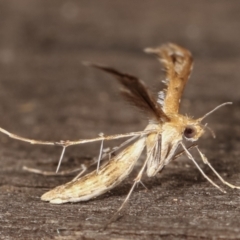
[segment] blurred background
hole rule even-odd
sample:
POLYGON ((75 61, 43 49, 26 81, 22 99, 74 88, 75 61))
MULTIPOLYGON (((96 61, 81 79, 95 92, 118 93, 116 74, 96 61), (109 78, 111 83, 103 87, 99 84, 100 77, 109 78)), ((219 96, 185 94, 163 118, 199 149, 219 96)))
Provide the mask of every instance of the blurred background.
MULTIPOLYGON (((166 42, 172 42, 184 46, 192 52, 195 61, 193 73, 184 93, 181 112, 198 117, 225 101, 234 101, 234 106, 227 106, 215 113, 207 120, 218 134, 217 141, 209 140, 209 134, 203 137, 202 146, 211 158, 222 158, 225 165, 232 158, 231 166, 224 165, 222 169, 232 169, 236 175, 240 170, 233 170, 234 166, 238 167, 240 131, 239 123, 240 85, 240 2, 236 0, 229 1, 221 0, 204 0, 200 1, 184 0, 153 0, 145 1, 103 0, 99 1, 87 0, 76 1, 48 0, 0 0, 0 126, 22 136, 46 140, 74 139, 95 137, 101 132, 112 134, 143 130, 147 122, 146 118, 124 102, 119 95, 119 86, 114 79, 101 72, 83 66, 81 61, 90 61, 110 65, 120 70, 140 77, 156 94, 163 86, 160 80, 165 79, 161 67, 153 56, 145 55, 143 48, 158 46, 166 42)), ((0 135, 1 147, 0 153, 2 168, 0 179, 3 184, 32 184, 33 190, 36 184, 48 188, 63 182, 54 178, 45 180, 21 171, 23 164, 54 169, 57 162, 58 152, 55 148, 32 146, 9 139, 5 136, 0 135), (53 160, 53 167, 48 165, 53 160)), ((74 148, 67 152, 66 158, 73 155, 88 156, 92 157, 98 154, 99 144, 74 148)), ((44 191, 40 189, 32 194, 39 197, 44 191)), ((23 202, 27 193, 22 190, 23 202)), ((7 196, 1 200, 7 202, 7 196)))
MULTIPOLYGON (((140 77, 156 92, 163 87, 160 82, 164 77, 158 62, 151 56, 144 54, 142 50, 146 47, 157 46, 166 42, 173 42, 188 48, 193 54, 195 64, 192 76, 187 86, 184 96, 187 101, 198 100, 205 104, 211 100, 220 103, 224 101, 239 101, 239 93, 240 85, 238 68, 239 64, 240 46, 239 38, 240 34, 240 3, 236 1, 201 1, 193 2, 189 0, 178 1, 174 0, 164 1, 115 1, 105 0, 98 2, 93 1, 25 0, 3 0, 0 4, 0 77, 0 98, 1 126, 16 132, 25 134, 26 128, 30 131, 26 134, 47 139, 50 135, 56 139, 60 138, 85 136, 84 130, 93 131, 106 131, 110 126, 105 127, 106 120, 112 121, 120 127, 123 121, 129 125, 129 121, 142 121, 136 119, 136 115, 127 111, 118 94, 118 85, 113 79, 100 72, 82 66, 81 62, 85 60, 111 65, 122 71, 129 72, 140 77), (62 128, 55 132, 55 124, 61 124, 62 128)), ((196 116, 204 113, 192 105, 189 111, 196 116)), ((207 106, 204 111, 210 110, 207 106)), ((92 135, 88 133, 86 137, 92 135)))

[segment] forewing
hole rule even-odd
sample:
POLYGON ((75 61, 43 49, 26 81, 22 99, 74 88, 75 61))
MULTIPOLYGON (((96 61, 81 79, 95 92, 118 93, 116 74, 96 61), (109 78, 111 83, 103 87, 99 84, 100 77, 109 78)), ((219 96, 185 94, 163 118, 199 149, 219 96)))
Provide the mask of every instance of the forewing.
POLYGON ((165 122, 168 121, 168 118, 161 108, 155 97, 147 88, 144 83, 144 82, 133 76, 125 73, 122 73, 112 68, 96 64, 90 63, 85 63, 85 65, 91 66, 97 68, 106 72, 114 76, 120 82, 123 87, 122 92, 123 96, 131 103, 142 110, 152 119, 154 119, 161 122, 165 122))
POLYGON ((161 46, 157 48, 147 48, 145 51, 149 53, 153 53, 157 55, 159 59, 164 66, 166 71, 166 80, 163 82, 167 85, 167 89, 159 93, 159 98, 158 102, 163 106, 164 111, 166 114, 171 113, 178 113, 182 94, 192 69, 193 60, 190 52, 186 49, 175 44, 169 43, 161 46))
POLYGON ((126 148, 117 155, 110 160, 107 164, 102 166, 98 172, 94 171, 78 179, 57 187, 41 196, 42 201, 49 201, 55 204, 60 204, 68 202, 73 202, 86 201, 90 199, 98 196, 108 191, 113 188, 120 183, 129 175, 142 152, 145 146, 146 137, 142 137, 134 143, 126 148))

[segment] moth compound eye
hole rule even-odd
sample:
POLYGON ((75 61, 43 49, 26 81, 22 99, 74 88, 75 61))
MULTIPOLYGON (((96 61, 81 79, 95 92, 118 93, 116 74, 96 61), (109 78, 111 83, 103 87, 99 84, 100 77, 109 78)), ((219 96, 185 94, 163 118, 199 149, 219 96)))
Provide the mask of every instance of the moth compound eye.
POLYGON ((184 135, 186 138, 190 138, 189 139, 194 137, 196 133, 196 132, 195 128, 191 126, 187 126, 184 131, 184 135))

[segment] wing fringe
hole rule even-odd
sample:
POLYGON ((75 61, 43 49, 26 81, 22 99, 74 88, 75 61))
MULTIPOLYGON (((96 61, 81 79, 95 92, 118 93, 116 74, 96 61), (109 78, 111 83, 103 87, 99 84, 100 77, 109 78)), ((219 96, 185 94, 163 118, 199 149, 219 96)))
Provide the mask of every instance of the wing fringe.
POLYGON ((193 61, 191 53, 186 49, 175 44, 171 43, 167 43, 157 48, 149 48, 145 49, 145 52, 152 53, 156 54, 159 60, 163 65, 165 69, 166 73, 166 78, 163 82, 167 85, 167 89, 163 90, 166 92, 164 102, 160 98, 160 102, 163 102, 163 108, 167 114, 169 112, 174 113, 178 113, 181 97, 188 79, 190 75, 192 69, 192 65, 193 61))
POLYGON ((131 75, 124 73, 122 73, 110 67, 104 66, 103 65, 86 62, 83 64, 89 66, 99 69, 108 73, 114 76, 120 83, 123 87, 123 89, 121 92, 125 99, 129 101, 131 103, 145 112, 147 112, 150 117, 155 119, 161 122, 165 122, 169 120, 167 116, 163 111, 160 106, 155 97, 147 88, 143 81, 131 75))

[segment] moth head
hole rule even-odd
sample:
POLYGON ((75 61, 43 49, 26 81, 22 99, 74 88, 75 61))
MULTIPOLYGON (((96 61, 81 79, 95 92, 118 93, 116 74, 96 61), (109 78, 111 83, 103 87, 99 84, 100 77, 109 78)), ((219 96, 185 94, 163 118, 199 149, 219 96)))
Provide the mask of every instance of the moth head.
POLYGON ((201 123, 203 119, 204 119, 212 113, 221 107, 229 104, 233 104, 230 102, 226 102, 214 108, 214 109, 207 113, 202 117, 196 120, 187 119, 186 123, 184 127, 183 134, 186 140, 192 141, 196 141, 197 140, 201 137, 204 132, 204 129, 208 129, 211 133, 214 138, 215 136, 212 130, 208 127, 207 128, 207 124, 204 125, 201 123))

